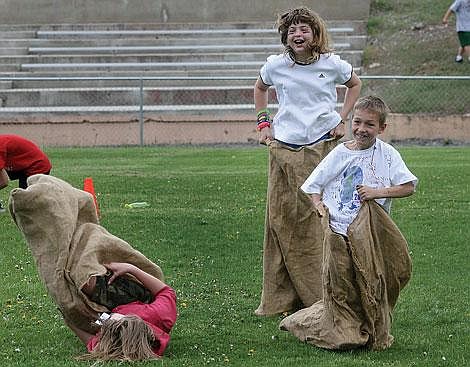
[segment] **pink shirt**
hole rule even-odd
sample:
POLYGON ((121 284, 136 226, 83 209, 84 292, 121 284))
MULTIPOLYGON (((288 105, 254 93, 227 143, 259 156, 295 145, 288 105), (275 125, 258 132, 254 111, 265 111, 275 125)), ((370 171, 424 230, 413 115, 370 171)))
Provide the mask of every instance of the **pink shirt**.
MULTIPOLYGON (((132 314, 138 316, 144 320, 148 326, 152 329, 156 339, 159 341, 159 345, 154 349, 154 353, 159 356, 162 356, 170 340, 170 332, 177 318, 176 299, 176 295, 174 290, 167 286, 155 295, 155 299, 152 303, 148 304, 137 301, 115 307, 111 312, 126 315, 132 314)), ((99 333, 91 338, 87 344, 88 351, 92 351, 99 342, 99 333)))

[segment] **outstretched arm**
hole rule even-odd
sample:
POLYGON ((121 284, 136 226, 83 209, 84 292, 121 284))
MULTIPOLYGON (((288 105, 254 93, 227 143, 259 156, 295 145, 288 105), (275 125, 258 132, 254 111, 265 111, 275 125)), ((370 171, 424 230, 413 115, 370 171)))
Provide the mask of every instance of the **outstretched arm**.
POLYGON ((127 273, 133 276, 142 283, 144 287, 151 291, 154 295, 160 292, 163 288, 167 286, 164 282, 142 270, 134 265, 127 263, 123 263, 114 262, 107 264, 103 264, 105 267, 113 272, 113 274, 109 280, 109 285, 119 276, 123 275, 127 273))
POLYGON ((362 185, 358 185, 357 188, 358 193, 362 201, 383 198, 396 198, 405 197, 409 196, 413 194, 415 189, 413 182, 408 182, 403 184, 389 187, 379 188, 373 188, 368 186, 362 185))

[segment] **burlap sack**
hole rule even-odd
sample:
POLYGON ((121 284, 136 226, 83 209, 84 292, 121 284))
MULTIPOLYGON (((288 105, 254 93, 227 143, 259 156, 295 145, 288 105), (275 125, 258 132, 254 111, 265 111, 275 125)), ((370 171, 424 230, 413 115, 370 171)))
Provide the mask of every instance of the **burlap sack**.
POLYGON ((391 325, 391 315, 398 298, 400 290, 406 285, 411 276, 411 260, 409 255, 407 242, 388 214, 374 201, 367 201, 361 208, 358 215, 348 229, 348 243, 343 236, 333 233, 329 227, 329 219, 326 215, 322 220, 325 232, 323 274, 323 298, 312 306, 299 311, 283 319, 279 327, 290 332, 302 341, 327 349, 350 349, 363 346, 376 350, 388 348, 393 343, 393 337, 390 333, 391 325))
POLYGON ((82 293, 81 289, 91 276, 105 274, 107 270, 102 264, 114 261, 128 262, 161 279, 164 277, 160 268, 124 241, 112 235, 99 225, 92 195, 84 191, 76 189, 69 184, 55 177, 41 174, 28 177, 28 189, 13 189, 10 194, 9 203, 10 214, 23 235, 35 259, 39 274, 51 296, 67 322, 91 333, 97 331, 93 321, 97 319, 97 312, 109 311, 104 307, 92 302, 82 293))
POLYGON ((267 201, 265 221, 264 249, 263 260, 263 286, 260 304, 255 312, 258 315, 270 315, 297 309, 311 305, 322 297, 321 272, 323 237, 323 229, 308 196, 300 190, 300 187, 318 164, 338 143, 334 140, 326 140, 319 143, 297 149, 291 148, 281 143, 274 141, 269 144, 269 171, 267 201))

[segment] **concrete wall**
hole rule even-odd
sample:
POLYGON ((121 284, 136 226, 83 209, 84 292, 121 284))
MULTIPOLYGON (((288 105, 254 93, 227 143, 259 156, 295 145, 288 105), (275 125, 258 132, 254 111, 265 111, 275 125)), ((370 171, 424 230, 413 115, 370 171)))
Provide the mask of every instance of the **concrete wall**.
MULTIPOLYGON (((0 131, 4 134, 11 133, 21 135, 44 147, 53 146, 94 146, 139 145, 139 125, 137 121, 130 121, 123 116, 103 116, 92 123, 79 116, 73 115, 73 122, 69 117, 47 122, 32 119, 28 121, 0 122, 0 131)), ((224 119, 206 116, 187 116, 186 121, 179 115, 172 118, 167 116, 163 119, 155 116, 145 122, 144 133, 146 145, 167 144, 257 144, 257 134, 251 115, 245 117, 224 115, 224 119)), ((380 136, 381 140, 398 142, 406 140, 451 142, 470 144, 470 115, 437 116, 431 115, 413 115, 391 114, 388 119, 388 124, 384 134, 380 136)))
POLYGON ((268 21, 274 20, 277 13, 286 9, 300 5, 307 5, 326 19, 359 20, 366 20, 369 15, 370 0, 296 0, 292 1, 286 0, 0 0, 0 22, 4 24, 42 24, 65 23, 88 23, 161 22, 225 22, 268 21))

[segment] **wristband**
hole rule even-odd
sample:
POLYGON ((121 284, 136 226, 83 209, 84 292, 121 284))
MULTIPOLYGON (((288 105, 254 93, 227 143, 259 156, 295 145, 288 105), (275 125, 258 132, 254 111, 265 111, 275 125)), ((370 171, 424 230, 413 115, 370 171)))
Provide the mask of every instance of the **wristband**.
POLYGON ((272 121, 271 117, 270 116, 270 111, 267 109, 263 109, 257 112, 257 123, 258 125, 265 122, 271 123, 272 121))
POLYGON ((257 127, 257 131, 261 131, 263 129, 267 127, 270 127, 271 126, 270 122, 266 121, 263 122, 259 123, 258 123, 257 127))

